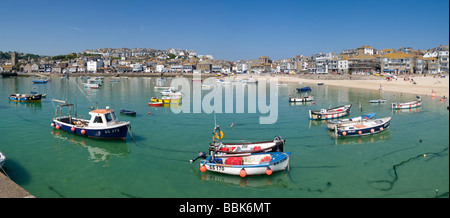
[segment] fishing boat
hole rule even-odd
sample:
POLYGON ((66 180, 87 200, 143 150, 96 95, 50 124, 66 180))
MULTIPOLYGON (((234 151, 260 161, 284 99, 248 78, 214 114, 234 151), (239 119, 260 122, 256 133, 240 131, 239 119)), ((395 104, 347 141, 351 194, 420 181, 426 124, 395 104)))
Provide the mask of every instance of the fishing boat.
POLYGON ((39 79, 37 80, 32 80, 33 83, 40 84, 46 83, 50 80, 46 79, 39 79))
POLYGON ((386 101, 386 99, 372 99, 368 101, 371 103, 385 103, 386 101))
POLYGON ((350 110, 352 105, 350 104, 346 104, 348 105, 345 105, 333 108, 327 109, 322 109, 319 111, 315 111, 309 110, 309 118, 315 120, 322 120, 338 118, 348 115, 350 112, 350 110))
POLYGON ((4 165, 6 161, 6 157, 0 150, 0 167, 1 169, 4 165))
POLYGON ((314 101, 314 96, 307 96, 305 97, 291 97, 289 98, 289 102, 305 102, 314 101))
POLYGON ((52 101, 63 103, 62 105, 58 105, 55 111, 55 115, 52 121, 51 126, 64 131, 78 135, 83 136, 94 138, 113 139, 120 139, 125 140, 130 122, 119 122, 114 110, 111 110, 108 105, 105 109, 96 109, 89 112, 90 117, 91 116, 90 120, 83 119, 77 118, 76 108, 76 104, 68 104, 67 102, 53 99, 52 101), (64 116, 63 117, 62 113, 63 108, 69 108, 69 114, 64 116), (73 112, 76 116, 71 116, 73 112))
POLYGON ((136 111, 126 110, 122 110, 121 109, 120 114, 132 116, 136 116, 136 111))
POLYGON ((335 120, 331 120, 327 121, 327 125, 328 129, 332 130, 337 126, 345 124, 356 123, 358 123, 364 120, 372 119, 375 115, 375 113, 371 113, 369 114, 361 115, 356 117, 345 119, 335 120))
POLYGON ((296 88, 297 91, 301 92, 305 92, 312 91, 310 87, 303 87, 301 88, 296 88))
POLYGON ((422 102, 422 99, 417 99, 419 100, 416 100, 404 103, 392 103, 392 109, 406 109, 413 108, 421 106, 422 102))
POLYGON ((215 143, 210 143, 209 151, 214 151, 221 154, 239 154, 250 153, 273 152, 284 152, 284 145, 286 140, 282 139, 280 136, 276 136, 273 141, 252 142, 246 143, 225 143, 221 142, 215 143))
POLYGON ((12 94, 9 96, 9 100, 11 101, 18 102, 41 102, 42 94, 12 94))
POLYGON ((266 174, 271 176, 272 172, 285 170, 288 165, 291 153, 289 152, 271 152, 269 153, 254 153, 243 155, 211 155, 201 160, 200 165, 200 171, 202 172, 209 171, 232 175, 239 175, 242 177, 254 175, 261 175, 266 174))
POLYGON ((392 117, 388 117, 384 118, 369 120, 365 120, 360 122, 354 123, 345 124, 338 126, 335 127, 335 135, 336 137, 347 136, 353 136, 366 135, 375 134, 380 132, 388 128, 390 124, 391 118, 392 117))
POLYGON ((162 101, 160 102, 149 102, 148 105, 154 107, 158 107, 163 106, 163 102, 162 101))

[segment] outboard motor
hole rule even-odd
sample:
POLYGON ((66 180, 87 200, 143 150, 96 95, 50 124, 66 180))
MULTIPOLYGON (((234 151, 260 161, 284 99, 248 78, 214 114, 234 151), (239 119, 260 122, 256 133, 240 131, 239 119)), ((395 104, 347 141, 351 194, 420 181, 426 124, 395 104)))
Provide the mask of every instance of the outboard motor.
POLYGON ((205 159, 206 157, 206 153, 201 151, 202 152, 199 152, 197 157, 195 159, 191 160, 190 159, 190 163, 192 163, 196 161, 196 160, 200 158, 205 159))
POLYGON ((284 152, 284 146, 285 140, 282 139, 281 136, 276 136, 274 139, 274 141, 276 145, 275 151, 278 152, 284 152))

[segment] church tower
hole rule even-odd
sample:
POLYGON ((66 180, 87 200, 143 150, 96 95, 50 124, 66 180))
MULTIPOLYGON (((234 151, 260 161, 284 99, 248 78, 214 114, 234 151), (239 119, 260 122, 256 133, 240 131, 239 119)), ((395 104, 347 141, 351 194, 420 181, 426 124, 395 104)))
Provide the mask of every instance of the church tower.
POLYGON ((18 53, 14 52, 11 54, 11 62, 12 66, 14 66, 18 63, 17 54, 18 53))

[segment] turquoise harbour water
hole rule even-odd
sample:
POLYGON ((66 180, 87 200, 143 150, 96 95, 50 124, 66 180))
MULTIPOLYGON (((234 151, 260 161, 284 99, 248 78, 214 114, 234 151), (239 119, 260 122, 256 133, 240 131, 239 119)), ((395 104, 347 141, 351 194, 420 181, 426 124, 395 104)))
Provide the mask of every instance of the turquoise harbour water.
MULTIPOLYGON (((292 153, 288 171, 275 172, 270 176, 262 175, 243 178, 209 172, 200 173, 198 161, 190 165, 189 160, 195 158, 200 150, 206 152, 211 141, 214 119, 214 113, 175 113, 168 107, 153 108, 148 106, 151 96, 157 96, 154 86, 169 86, 172 79, 146 78, 120 78, 118 82, 110 82, 110 78, 105 78, 104 86, 97 90, 84 89, 81 78, 54 78, 46 84, 32 84, 33 78, 0 78, 0 150, 8 157, 5 167, 10 178, 37 198, 79 198, 83 197, 132 198, 201 198, 208 197, 231 198, 351 198, 422 197, 426 198, 443 197, 448 198, 449 188, 449 101, 423 95, 423 106, 415 109, 394 111, 390 109, 390 102, 413 100, 416 95, 363 90, 323 85, 291 83, 287 86, 278 86, 278 118, 275 124, 259 124, 259 118, 269 114, 248 113, 248 106, 245 100, 245 113, 216 113, 216 120, 224 134, 224 142, 266 141, 278 136, 286 139, 285 150, 292 153), (115 110, 120 121, 131 121, 133 141, 128 134, 126 141, 99 140, 82 137, 54 129, 50 124, 55 112, 56 103, 52 103, 51 99, 65 99, 67 95, 68 102, 77 104, 78 115, 88 116, 89 107, 93 104, 101 108, 108 106, 115 110), (353 104, 350 117, 373 112, 378 118, 392 116, 391 126, 388 130, 376 135, 335 139, 327 129, 324 121, 309 121, 308 111, 348 104, 353 104), (15 93, 29 93, 34 90, 48 95, 39 103, 16 103, 8 101, 8 95, 15 93), (288 103, 289 94, 298 95, 294 88, 310 86, 316 103, 294 104, 288 103), (120 109, 137 110, 137 117, 119 115, 120 109), (370 104, 369 99, 387 98, 386 104, 370 104)), ((202 90, 202 96, 207 95, 211 90, 202 90)))

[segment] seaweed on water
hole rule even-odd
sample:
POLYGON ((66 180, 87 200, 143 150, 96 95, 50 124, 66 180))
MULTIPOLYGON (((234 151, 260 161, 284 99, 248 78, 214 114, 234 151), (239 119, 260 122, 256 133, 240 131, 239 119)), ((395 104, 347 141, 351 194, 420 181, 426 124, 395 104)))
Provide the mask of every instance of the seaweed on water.
MULTIPOLYGON (((448 154, 444 152, 448 151, 448 149, 449 148, 444 148, 444 149, 438 152, 431 152, 423 154, 420 154, 416 156, 400 162, 400 163, 393 165, 392 170, 393 168, 394 178, 391 180, 382 180, 368 181, 368 184, 374 188, 375 189, 382 191, 390 191, 393 187, 395 183, 399 178, 399 176, 397 172, 398 167, 402 166, 407 163, 411 161, 416 160, 422 157, 427 157, 426 161, 430 161, 432 159, 436 157, 443 157, 448 155, 448 154), (376 187, 374 186, 382 186, 380 187, 376 187), (387 187, 382 187, 385 186, 387 187)), ((445 195, 445 192, 444 194, 441 195, 445 195)), ((448 191, 447 194, 448 196, 448 191)))

